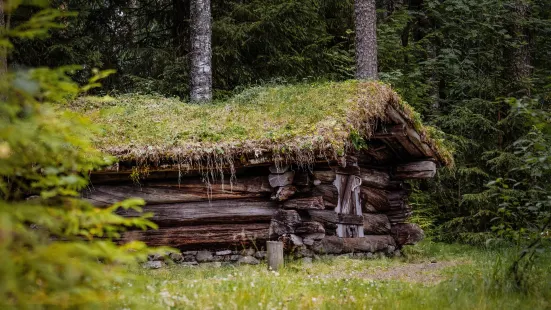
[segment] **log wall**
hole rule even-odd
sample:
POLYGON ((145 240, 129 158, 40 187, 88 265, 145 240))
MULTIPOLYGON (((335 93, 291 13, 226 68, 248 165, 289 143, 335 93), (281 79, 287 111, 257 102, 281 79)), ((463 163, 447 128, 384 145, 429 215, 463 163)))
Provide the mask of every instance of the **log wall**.
MULTIPOLYGON (((328 164, 319 164, 307 170, 292 166, 265 166, 240 175, 231 184, 229 175, 222 181, 205 184, 200 176, 194 175, 181 178, 164 178, 155 173, 153 178, 142 180, 139 185, 112 174, 108 177, 97 177, 91 188, 83 193, 84 198, 97 205, 106 205, 131 197, 143 198, 147 203, 143 211, 153 213, 152 220, 159 225, 159 230, 131 231, 124 234, 120 241, 141 240, 152 246, 170 246, 186 251, 210 249, 224 252, 223 248, 232 251, 246 247, 262 248, 266 240, 283 240, 286 252, 337 254, 355 252, 380 252, 391 253, 404 245, 415 243, 423 237, 421 229, 412 224, 406 224, 412 211, 407 202, 408 187, 404 180, 433 177, 436 167, 431 161, 424 161, 398 165, 393 167, 376 167, 365 165, 359 159, 351 158, 346 167, 328 164)), ((119 214, 130 217, 138 215, 132 210, 118 210, 119 214)), ((162 172, 173 177, 173 172, 162 172)))

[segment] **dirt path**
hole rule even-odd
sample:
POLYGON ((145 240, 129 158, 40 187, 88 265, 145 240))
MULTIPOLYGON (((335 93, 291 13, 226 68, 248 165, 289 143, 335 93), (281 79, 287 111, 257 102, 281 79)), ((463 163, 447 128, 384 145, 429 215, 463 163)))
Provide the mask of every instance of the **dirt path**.
POLYGON ((330 274, 330 277, 341 278, 361 278, 379 281, 386 280, 395 280, 414 283, 421 283, 429 285, 434 285, 447 278, 441 271, 446 268, 468 263, 463 261, 444 261, 442 262, 414 263, 387 267, 372 267, 367 270, 353 272, 345 276, 341 273, 330 274))

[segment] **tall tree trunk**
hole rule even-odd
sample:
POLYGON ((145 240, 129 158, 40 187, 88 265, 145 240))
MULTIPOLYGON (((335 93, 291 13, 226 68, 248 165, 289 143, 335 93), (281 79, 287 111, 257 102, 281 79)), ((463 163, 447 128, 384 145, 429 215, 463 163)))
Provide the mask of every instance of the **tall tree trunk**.
POLYGON ((376 11, 375 0, 355 0, 355 17, 356 39, 356 78, 361 79, 372 79, 374 80, 378 78, 377 67, 377 48, 376 25, 376 11))
POLYGON ((211 25, 211 15, 210 0, 192 0, 190 5, 191 25, 191 102, 206 102, 212 100, 212 53, 211 38, 212 34, 211 25))
MULTIPOLYGON (((4 76, 7 72, 7 52, 5 48, 0 48, 0 78, 4 77, 4 76)), ((5 22, 4 7, 4 1, 0 0, 0 29, 4 29, 6 26, 5 22)))

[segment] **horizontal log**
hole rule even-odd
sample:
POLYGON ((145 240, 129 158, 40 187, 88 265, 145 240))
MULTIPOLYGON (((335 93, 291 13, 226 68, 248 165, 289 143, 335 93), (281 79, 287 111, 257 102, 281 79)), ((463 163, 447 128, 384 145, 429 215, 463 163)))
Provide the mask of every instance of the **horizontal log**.
POLYGON ((336 172, 332 170, 323 170, 319 171, 313 171, 314 180, 315 179, 320 181, 323 183, 327 183, 332 184, 334 181, 336 177, 336 172))
POLYGON ((391 230, 391 224, 387 216, 383 214, 369 214, 365 213, 367 214, 363 214, 363 223, 364 231, 365 235, 386 235, 390 234, 391 230))
POLYGON ((363 237, 357 238, 343 238, 343 252, 347 253, 354 252, 372 252, 383 251, 387 249, 391 246, 395 247, 396 245, 395 240, 389 235, 368 235, 363 237))
POLYGON ((336 208, 336 207, 338 203, 338 190, 335 185, 322 184, 321 185, 315 186, 312 192, 313 196, 322 196, 324 201, 325 207, 328 208, 332 209, 336 208))
POLYGON ((366 186, 379 188, 383 189, 388 187, 390 182, 390 176, 388 172, 373 169, 361 168, 360 171, 360 176, 362 180, 362 185, 366 186))
POLYGON ((383 190, 369 187, 361 186, 360 189, 360 204, 361 202, 363 212, 371 213, 374 212, 384 212, 390 210, 390 204, 388 198, 388 191, 383 190))
POLYGON ((364 212, 368 213, 372 213, 387 212, 394 209, 401 209, 405 204, 407 200, 407 191, 403 190, 385 190, 371 187, 361 186, 360 191, 360 202, 362 206, 364 212))
POLYGON ((295 230, 296 235, 297 234, 308 234, 325 233, 325 230, 322 224, 318 222, 314 221, 305 221, 307 222, 302 222, 295 230))
POLYGON ((323 197, 321 196, 315 196, 313 197, 302 198, 292 199, 288 200, 283 203, 283 208, 288 209, 306 210, 313 209, 324 209, 324 204, 323 197))
POLYGON ((359 225, 363 225, 363 218, 361 215, 345 214, 339 214, 331 210, 309 210, 308 213, 310 217, 314 221, 325 223, 342 224, 359 225))
MULTIPOLYGON (((147 205, 143 208, 145 212, 150 212, 154 214, 151 220, 162 227, 179 226, 188 226, 197 224, 218 223, 222 224, 229 223, 244 223, 269 222, 273 216, 279 209, 277 203, 272 201, 244 200, 222 200, 218 201, 185 203, 147 205)), ((119 209, 116 213, 129 218, 140 214, 132 210, 119 209)))
POLYGON ((269 223, 256 223, 252 224, 240 224, 208 225, 162 228, 157 230, 139 231, 131 231, 125 232, 119 242, 124 243, 137 240, 142 241, 151 246, 168 246, 183 249, 204 248, 208 247, 217 248, 222 248, 230 246, 241 246, 254 243, 259 244, 268 239, 269 229, 269 223))
POLYGON ((181 179, 180 183, 175 180, 171 182, 167 181, 148 182, 141 186, 137 185, 96 185, 82 192, 82 196, 93 201, 98 205, 103 205, 112 204, 127 198, 135 197, 144 199, 147 204, 160 204, 184 202, 207 201, 225 199, 236 199, 266 197, 274 190, 270 187, 267 176, 259 176, 257 177, 246 177, 240 178, 231 183, 227 181, 223 183, 204 184, 199 178, 187 178, 181 179))
POLYGON ((352 166, 340 167, 340 166, 335 168, 335 172, 338 174, 355 175, 360 175, 360 167, 358 166, 352 166))
POLYGON ((394 177, 398 179, 420 179, 433 178, 436 173, 436 163, 429 161, 421 161, 417 162, 413 162, 406 164, 396 166, 395 170, 394 177))

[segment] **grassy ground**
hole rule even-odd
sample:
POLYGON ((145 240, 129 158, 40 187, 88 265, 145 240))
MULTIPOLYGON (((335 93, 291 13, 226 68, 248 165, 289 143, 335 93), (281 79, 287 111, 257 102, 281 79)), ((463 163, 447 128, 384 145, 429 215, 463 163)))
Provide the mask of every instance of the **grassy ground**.
POLYGON ((138 269, 134 271, 143 279, 128 284, 140 292, 129 296, 123 295, 116 308, 159 309, 547 309, 551 308, 551 256, 547 255, 538 261, 536 269, 531 272, 529 288, 524 292, 514 289, 506 282, 501 282, 504 267, 510 259, 513 251, 505 249, 482 250, 466 246, 448 245, 425 242, 407 250, 407 257, 391 259, 359 260, 342 257, 317 260, 312 264, 290 263, 278 273, 267 271, 265 265, 253 266, 229 266, 220 268, 172 266, 157 270, 138 269))

